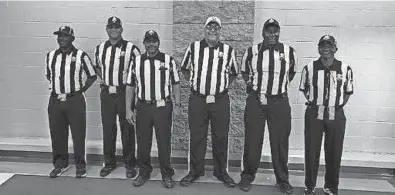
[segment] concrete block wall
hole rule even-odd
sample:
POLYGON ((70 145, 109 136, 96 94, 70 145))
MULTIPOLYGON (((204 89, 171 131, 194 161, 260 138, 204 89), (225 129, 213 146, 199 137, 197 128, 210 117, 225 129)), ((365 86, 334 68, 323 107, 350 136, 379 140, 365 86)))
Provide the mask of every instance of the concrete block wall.
MULTIPOLYGON (((325 34, 331 34, 338 40, 338 49, 337 58, 351 65, 354 72, 354 82, 355 92, 345 109, 347 120, 347 126, 344 150, 356 152, 395 153, 395 102, 394 98, 395 92, 393 85, 395 68, 395 23, 393 19, 395 15, 395 2, 306 2, 302 1, 290 2, 280 2, 256 1, 255 11, 254 42, 261 42, 261 31, 264 21, 271 17, 278 19, 282 27, 280 36, 282 41, 294 47, 300 59, 297 75, 291 85, 291 91, 296 91, 300 80, 300 72, 304 65, 318 57, 317 44, 320 37, 325 34)), ((303 104, 305 100, 300 92, 291 95, 293 124, 291 139, 291 149, 303 149, 303 119, 305 106, 303 104)))
MULTIPOLYGON (((209 16, 216 16, 220 18, 223 25, 221 32, 221 41, 230 45, 235 48, 237 60, 240 65, 242 56, 246 47, 252 44, 254 28, 254 11, 255 1, 174 1, 174 8, 173 45, 173 52, 177 62, 180 63, 186 50, 190 43, 204 38, 204 24, 209 16)), ((241 153, 243 148, 244 132, 244 124, 243 120, 246 95, 245 92, 245 85, 240 76, 230 87, 231 107, 231 119, 229 137, 229 153, 241 153)), ((188 150, 189 137, 188 116, 188 99, 190 91, 187 81, 184 78, 181 83, 182 87, 182 103, 183 107, 181 116, 174 121, 173 140, 173 149, 178 150, 188 150)), ((207 143, 208 151, 211 151, 211 134, 209 133, 207 143)))
MULTIPOLYGON (((52 33, 62 25, 68 25, 74 28, 76 38, 75 45, 88 53, 92 59, 95 46, 108 38, 105 30, 105 26, 108 18, 114 15, 120 17, 123 23, 123 38, 131 41, 144 51, 142 41, 145 31, 152 29, 158 31, 161 41, 160 49, 168 53, 172 53, 172 45, 173 3, 169 1, 124 1, 116 2, 74 1, 70 2, 64 1, 46 1, 28 2, 2 1, 0 5, 0 41, 2 45, 0 49, 0 87, 1 91, 0 112, 0 137, 49 138, 47 110, 48 100, 48 84, 44 75, 44 59, 46 52, 58 47, 56 37, 52 33)), ((87 136, 89 140, 102 140, 99 93, 99 86, 95 84, 87 93, 87 126, 87 136)))

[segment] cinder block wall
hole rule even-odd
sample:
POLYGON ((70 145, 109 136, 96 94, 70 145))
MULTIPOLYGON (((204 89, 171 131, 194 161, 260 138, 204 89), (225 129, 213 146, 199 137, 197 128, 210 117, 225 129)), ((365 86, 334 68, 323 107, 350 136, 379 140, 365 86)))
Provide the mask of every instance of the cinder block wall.
POLYGON ((395 69, 395 12, 395 2, 389 2, 277 2, 256 1, 255 10, 254 43, 261 41, 261 30, 264 21, 271 17, 277 18, 282 26, 280 37, 283 41, 295 48, 300 59, 297 75, 292 83, 291 91, 292 113, 293 122, 290 149, 303 149, 304 104, 305 100, 302 94, 297 91, 300 79, 300 72, 304 65, 318 57, 317 45, 319 37, 325 34, 330 34, 337 38, 339 50, 337 54, 338 59, 350 64, 354 72, 355 80, 354 79, 355 92, 345 109, 347 120, 347 126, 344 151, 350 151, 384 153, 395 153, 395 95, 394 79, 395 69))
MULTIPOLYGON (((253 40, 254 24, 254 11, 255 1, 175 1, 173 17, 174 21, 173 30, 173 52, 178 64, 180 63, 188 46, 194 41, 200 40, 204 38, 204 24, 209 16, 216 16, 220 18, 222 23, 221 37, 221 41, 235 48, 237 60, 240 65, 242 56, 246 47, 252 44, 253 40)), ((229 137, 229 153, 239 153, 243 150, 244 130, 243 124, 245 100, 246 98, 245 89, 245 85, 240 76, 230 87, 231 107, 231 119, 229 137)), ((183 104, 182 115, 175 121, 173 133, 173 142, 175 143, 173 149, 178 149, 187 150, 189 141, 188 112, 188 98, 190 93, 190 89, 187 82, 184 78, 181 83, 182 89, 182 100, 183 104)), ((209 152, 211 150, 211 134, 209 133, 207 143, 209 152)))
MULTIPOLYGON (((65 1, 21 2, 8 2, 2 1, 0 5, 0 40, 2 44, 0 48, 0 87, 1 91, 0 112, 0 137, 8 137, 49 138, 47 113, 48 97, 48 84, 44 75, 44 58, 47 51, 57 48, 56 36, 52 34, 62 25, 70 25, 75 31, 76 38, 75 45, 88 53, 92 59, 95 46, 108 38, 105 30, 105 26, 108 18, 114 15, 121 18, 124 29, 123 38, 136 44, 144 52, 142 41, 145 31, 152 29, 158 31, 161 41, 161 50, 172 54, 172 45, 173 3, 169 1, 129 1, 117 2, 75 1, 69 2, 65 1)), ((89 140, 102 140, 99 93, 99 86, 95 84, 87 93, 87 126, 87 136, 89 140)))

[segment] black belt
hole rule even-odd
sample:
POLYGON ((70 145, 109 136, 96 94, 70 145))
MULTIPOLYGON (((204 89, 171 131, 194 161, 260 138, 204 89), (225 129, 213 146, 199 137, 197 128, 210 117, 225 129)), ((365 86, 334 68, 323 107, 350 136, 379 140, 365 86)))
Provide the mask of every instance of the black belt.
MULTIPOLYGON (((228 90, 226 88, 225 90, 217 94, 213 95, 215 98, 219 98, 223 97, 223 96, 228 94, 228 90)), ((192 89, 191 88, 191 93, 194 95, 204 98, 205 98, 210 95, 204 95, 192 89)))
MULTIPOLYGON (((116 87, 117 92, 120 91, 125 91, 126 89, 126 85, 121 85, 119 86, 114 86, 112 87, 116 87)), ((100 88, 103 90, 109 90, 109 88, 110 86, 102 84, 100 84, 100 88)))
MULTIPOLYGON (((287 92, 283 92, 285 93, 274 95, 266 95, 266 98, 283 98, 288 97, 288 96, 287 92)), ((256 95, 259 99, 261 95, 259 92, 258 92, 254 90, 253 91, 252 89, 251 94, 256 95)))
MULTIPOLYGON (((78 91, 74 92, 66 94, 66 96, 67 98, 82 94, 82 92, 81 91, 78 91)), ((51 97, 56 97, 57 99, 58 95, 62 95, 60 94, 56 94, 55 92, 51 92, 51 97)))
MULTIPOLYGON (((161 100, 143 100, 139 98, 138 97, 138 101, 142 102, 146 104, 155 104, 159 101, 161 100)), ((163 99, 166 103, 171 102, 171 98, 169 97, 165 97, 167 98, 163 99)))
MULTIPOLYGON (((319 109, 317 108, 321 105, 316 105, 311 102, 306 102, 305 104, 308 108, 319 109)), ((334 106, 336 110, 341 109, 345 106, 343 105, 345 104, 341 105, 334 106)), ((325 108, 329 107, 330 106, 325 106, 325 108)))

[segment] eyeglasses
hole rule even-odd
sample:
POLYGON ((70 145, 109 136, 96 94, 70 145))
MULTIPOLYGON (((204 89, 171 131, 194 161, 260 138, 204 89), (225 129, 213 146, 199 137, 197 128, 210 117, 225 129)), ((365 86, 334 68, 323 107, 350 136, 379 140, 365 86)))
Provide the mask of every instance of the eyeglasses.
POLYGON ((208 30, 214 30, 212 29, 216 30, 216 31, 221 29, 221 27, 217 25, 207 25, 205 28, 208 30))

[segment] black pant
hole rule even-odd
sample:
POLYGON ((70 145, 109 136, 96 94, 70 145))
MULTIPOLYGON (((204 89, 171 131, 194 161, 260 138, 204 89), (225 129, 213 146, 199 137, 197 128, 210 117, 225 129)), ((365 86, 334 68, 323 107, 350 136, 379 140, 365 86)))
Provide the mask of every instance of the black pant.
POLYGON ((48 111, 50 131, 51 138, 52 142, 53 164, 55 168, 67 167, 69 165, 68 150, 68 144, 69 126, 72 135, 73 143, 74 150, 75 162, 77 168, 85 168, 86 164, 85 155, 86 121, 86 103, 85 98, 83 94, 77 92, 74 96, 68 97, 66 101, 59 100, 56 96, 52 95, 49 100, 48 111))
POLYGON ((166 102, 165 107, 157 107, 155 103, 153 104, 148 103, 138 100, 136 107, 137 147, 137 153, 139 165, 139 175, 149 175, 153 169, 151 165, 151 156, 152 138, 153 128, 155 128, 155 133, 157 142, 159 162, 160 162, 160 168, 162 176, 173 176, 175 171, 171 167, 170 159, 171 157, 171 139, 172 117, 173 106, 171 101, 166 102))
POLYGON ((312 189, 316 186, 317 174, 318 174, 321 146, 323 134, 325 132, 324 150, 325 148, 325 183, 324 187, 330 189, 334 192, 338 192, 339 176, 345 131, 346 119, 342 108, 336 109, 335 116, 335 120, 318 120, 317 118, 318 108, 310 106, 308 106, 305 113, 305 184, 307 188, 312 189))
POLYGON ((215 103, 206 104, 206 97, 199 96, 192 93, 189 98, 189 108, 188 112, 190 133, 190 163, 189 168, 192 175, 200 176, 204 175, 205 158, 207 143, 208 126, 210 121, 211 126, 212 142, 212 150, 214 170, 214 176, 221 176, 227 172, 228 138, 230 115, 230 102, 228 94, 226 93, 215 99, 215 103))
POLYGON ((288 97, 267 97, 267 105, 262 105, 257 94, 251 92, 246 101, 246 106, 244 115, 245 127, 245 135, 243 159, 243 166, 244 168, 241 174, 242 179, 246 179, 251 182, 254 181, 256 173, 260 163, 264 134, 265 125, 266 119, 268 124, 271 153, 272 163, 277 183, 284 182, 289 182, 288 161, 289 141, 289 137, 291 129, 291 112, 288 97))
POLYGON ((103 129, 103 147, 105 166, 110 167, 116 167, 116 159, 115 155, 116 147, 117 130, 116 117, 118 114, 119 119, 121 135, 123 150, 123 155, 125 167, 135 167, 136 163, 135 152, 135 131, 134 126, 127 122, 126 117, 126 113, 125 88, 117 89, 117 94, 109 94, 108 87, 102 87, 101 94, 101 113, 103 129))

